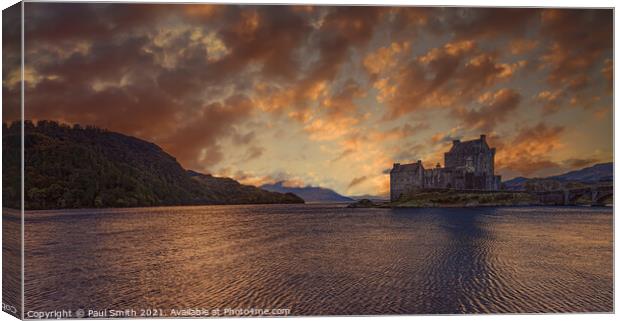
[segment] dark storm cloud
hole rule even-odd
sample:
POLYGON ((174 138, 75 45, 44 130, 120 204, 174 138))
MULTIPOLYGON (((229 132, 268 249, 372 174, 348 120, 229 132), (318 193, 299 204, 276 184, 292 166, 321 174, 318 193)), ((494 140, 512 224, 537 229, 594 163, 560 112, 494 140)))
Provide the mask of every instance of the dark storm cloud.
POLYGON ((527 30, 531 23, 539 17, 540 13, 539 9, 521 8, 506 8, 499 10, 496 8, 457 8, 453 10, 445 9, 446 15, 444 21, 444 28, 453 33, 460 39, 477 39, 493 37, 502 37, 504 38, 522 34, 527 30))
POLYGON ((230 137, 239 134, 233 125, 248 117, 252 110, 252 106, 251 102, 247 97, 241 96, 233 96, 221 103, 215 103, 205 106, 194 115, 189 122, 184 122, 179 129, 175 131, 173 135, 166 139, 163 144, 172 154, 185 161, 186 166, 205 169, 212 165, 221 161, 223 157, 219 140, 220 137, 230 137))
POLYGON ((22 77, 17 74, 20 72, 21 60, 21 5, 18 3, 2 11, 2 43, 3 47, 2 56, 2 73, 3 77, 2 100, 3 101, 2 112, 3 121, 10 121, 19 119, 21 112, 21 92, 19 89, 19 81, 22 77))
MULTIPOLYGON (((364 122, 370 109, 390 122, 415 112, 441 110, 462 128, 478 131, 491 131, 510 122, 521 105, 523 84, 513 80, 521 73, 535 73, 550 86, 526 97, 534 97, 547 114, 561 110, 574 97, 573 92, 600 94, 596 85, 603 82, 607 94, 611 94, 613 63, 611 52, 612 10, 588 10, 348 7, 126 4, 27 3, 26 8, 26 117, 34 119, 49 119, 100 126, 151 140, 168 150, 186 166, 200 170, 212 168, 225 158, 225 143, 240 145, 247 160, 266 159, 267 149, 259 145, 260 128, 249 132, 239 130, 253 117, 267 113, 300 121, 311 137, 345 140, 334 161, 353 158, 374 142, 387 143, 418 135, 425 127, 389 123, 379 130, 364 122), (418 42, 421 35, 431 38, 425 43, 418 42)), ((5 79, 2 92, 6 102, 17 103, 19 79, 5 79)), ((535 154, 538 165, 523 168, 551 166, 542 154, 535 154)), ((503 164, 518 166, 518 155, 507 155, 503 164)), ((537 130, 553 134, 555 128, 542 124, 537 130)), ((392 152, 409 158, 411 150, 392 152)), ((3 74, 10 75, 16 68, 4 67, 3 74)), ((513 136, 500 139, 505 145, 512 141, 513 136)))
POLYGON ((304 42, 307 36, 311 31, 311 27, 306 16, 289 6, 267 6, 263 7, 236 8, 226 16, 232 21, 236 22, 232 25, 221 29, 221 33, 223 40, 233 53, 220 63, 221 67, 227 69, 242 66, 246 63, 255 62, 262 64, 262 75, 267 78, 274 77, 279 77, 290 80, 296 77, 302 57, 296 57, 295 52, 304 42))
POLYGON ((25 23, 28 42, 35 43, 53 43, 80 40, 102 40, 124 34, 162 18, 178 12, 182 9, 180 5, 164 4, 153 4, 149 5, 135 4, 73 3, 25 3, 25 23))
POLYGON ((582 10, 552 9, 542 12, 542 25, 541 30, 543 35, 548 37, 550 41, 548 51, 542 59, 551 65, 548 81, 555 85, 569 85, 578 90, 583 89, 588 82, 587 75, 601 62, 600 58, 605 54, 610 54, 612 47, 613 26, 612 11, 608 10, 582 10))
MULTIPOLYGON (((27 117, 37 119, 58 119, 64 121, 92 124, 154 140, 170 149, 185 165, 201 168, 217 163, 222 157, 218 141, 236 132, 228 127, 247 118, 253 104, 246 98, 242 103, 237 96, 220 103, 214 102, 201 109, 203 102, 200 92, 205 86, 235 84, 243 70, 253 63, 261 65, 262 76, 294 77, 299 64, 293 53, 309 31, 309 24, 287 6, 244 8, 229 5, 207 15, 204 7, 186 8, 176 5, 46 4, 29 4, 27 39, 31 45, 26 59, 37 74, 27 83, 29 96, 27 117), (209 49, 204 42, 203 19, 217 20, 218 16, 224 18, 219 26, 221 32, 216 35, 230 53, 220 60, 210 61, 204 58, 209 49), (189 21, 190 26, 177 32, 173 23, 170 34, 157 33, 169 19, 181 19, 182 25, 189 21), (197 108, 202 114, 188 122, 186 118, 194 116, 197 108), (203 38, 195 41, 196 32, 203 38), (193 19, 183 20, 184 14, 193 19), (162 57, 171 61, 160 61, 162 57)), ((261 148, 256 147, 248 154, 253 158, 260 156, 261 148)))
POLYGON ((293 88, 294 94, 292 103, 303 112, 307 107, 309 92, 322 82, 331 82, 336 78, 342 66, 348 59, 350 54, 349 49, 360 48, 368 43, 381 16, 386 12, 386 8, 376 7, 331 7, 325 10, 325 15, 316 33, 310 36, 310 45, 316 48, 318 60, 310 66, 305 74, 293 88))

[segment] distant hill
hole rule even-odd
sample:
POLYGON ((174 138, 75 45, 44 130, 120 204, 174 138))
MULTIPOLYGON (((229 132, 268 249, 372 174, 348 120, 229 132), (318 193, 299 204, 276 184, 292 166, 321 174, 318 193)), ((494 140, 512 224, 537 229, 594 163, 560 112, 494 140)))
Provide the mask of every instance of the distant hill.
MULTIPOLYGON (((292 194, 285 194, 266 191, 252 186, 245 186, 229 178, 219 178, 186 170, 170 155, 154 144, 140 139, 93 127, 69 126, 50 121, 39 121, 36 126, 30 122, 25 122, 25 209, 46 209, 186 205, 275 203, 303 203, 302 199, 292 194)), ((13 151, 20 149, 20 128, 15 123, 10 126, 3 124, 3 154, 11 156, 3 158, 3 201, 6 207, 19 207, 19 176, 20 160, 13 151)))
POLYGON ((563 174, 541 178, 531 178, 519 177, 503 182, 504 187, 509 190, 523 190, 528 182, 537 181, 555 181, 559 183, 576 182, 574 183, 590 184, 603 181, 613 181, 613 162, 608 163, 602 163, 578 170, 571 171, 563 174))
POLYGON ((525 177, 517 177, 510 180, 502 182, 502 185, 504 189, 511 190, 523 190, 525 185, 525 184, 529 179, 525 177))
POLYGON ((584 183, 592 183, 600 181, 604 181, 613 180, 613 162, 597 164, 596 165, 578 170, 571 171, 563 174, 549 177, 547 178, 556 179, 562 181, 576 181, 584 183))
POLYGON ((304 187, 290 187, 284 186, 284 182, 278 182, 273 184, 266 184, 259 187, 261 188, 270 191, 282 193, 292 193, 302 198, 307 202, 351 202, 355 200, 341 195, 330 189, 325 188, 308 186, 304 187))

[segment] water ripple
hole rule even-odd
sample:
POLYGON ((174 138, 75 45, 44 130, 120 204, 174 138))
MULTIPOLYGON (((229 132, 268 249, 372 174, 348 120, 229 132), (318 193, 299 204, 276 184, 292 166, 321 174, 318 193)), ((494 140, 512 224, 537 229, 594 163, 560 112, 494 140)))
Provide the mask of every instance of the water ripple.
MULTIPOLYGON (((571 208, 433 209, 346 209, 339 205, 303 205, 220 206, 29 212, 26 218, 26 310, 69 309, 190 308, 289 308, 296 315, 471 313, 601 312, 613 310, 612 211, 608 209, 571 208)), ((11 253, 10 247, 3 247, 3 253, 11 253)))

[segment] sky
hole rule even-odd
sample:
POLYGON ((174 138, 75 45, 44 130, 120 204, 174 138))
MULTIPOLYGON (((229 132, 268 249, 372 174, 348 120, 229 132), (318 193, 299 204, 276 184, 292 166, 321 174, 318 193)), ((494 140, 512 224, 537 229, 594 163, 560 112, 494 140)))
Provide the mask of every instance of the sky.
MULTIPOLYGON (((187 168, 256 185, 281 181, 290 186, 323 186, 345 195, 386 194, 389 188, 389 170, 393 164, 422 160, 425 167, 435 167, 455 139, 468 140, 485 133, 490 146, 497 148, 495 167, 504 180, 519 176, 540 177, 613 160, 613 19, 612 10, 407 7, 273 6, 178 4, 78 4, 25 3, 25 119, 45 119, 100 127, 155 142, 187 168)), ((5 102, 19 92, 19 69, 5 63, 3 89, 5 102)))

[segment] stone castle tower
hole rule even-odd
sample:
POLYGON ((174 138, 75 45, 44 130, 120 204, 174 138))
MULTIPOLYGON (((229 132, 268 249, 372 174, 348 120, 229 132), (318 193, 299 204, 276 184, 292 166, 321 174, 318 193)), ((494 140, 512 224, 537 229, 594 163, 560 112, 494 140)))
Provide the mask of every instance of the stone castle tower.
POLYGON ((425 169, 420 159, 416 163, 406 164, 395 163, 390 173, 390 194, 392 202, 398 199, 404 194, 408 194, 420 189, 436 188, 466 190, 499 190, 502 177, 494 174, 494 158, 496 150, 487 144, 485 135, 481 135, 479 139, 462 142, 455 140, 450 150, 444 154, 444 163, 445 167, 441 168, 439 164, 434 168, 425 169))

